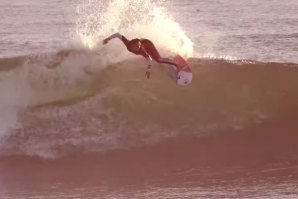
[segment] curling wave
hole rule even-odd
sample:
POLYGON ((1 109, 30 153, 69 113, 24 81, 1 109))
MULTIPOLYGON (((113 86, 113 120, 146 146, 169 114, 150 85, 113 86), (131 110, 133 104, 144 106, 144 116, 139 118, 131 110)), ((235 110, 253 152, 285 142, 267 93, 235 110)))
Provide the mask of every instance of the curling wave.
POLYGON ((296 90, 298 70, 296 64, 268 63, 260 63, 252 61, 205 60, 194 58, 188 60, 193 69, 194 79, 191 85, 184 87, 177 86, 169 77, 164 66, 158 65, 153 68, 152 79, 146 80, 144 74, 144 59, 135 59, 112 63, 102 60, 98 54, 103 53, 83 50, 75 51, 62 51, 56 54, 36 57, 1 59, 1 92, 7 97, 2 97, 0 103, 1 110, 2 131, 1 154, 16 154, 39 155, 46 157, 54 157, 72 152, 99 151, 135 146, 152 145, 166 139, 184 135, 193 135, 198 136, 214 134, 228 129, 239 130, 267 120, 297 116, 298 110, 298 94, 296 90))

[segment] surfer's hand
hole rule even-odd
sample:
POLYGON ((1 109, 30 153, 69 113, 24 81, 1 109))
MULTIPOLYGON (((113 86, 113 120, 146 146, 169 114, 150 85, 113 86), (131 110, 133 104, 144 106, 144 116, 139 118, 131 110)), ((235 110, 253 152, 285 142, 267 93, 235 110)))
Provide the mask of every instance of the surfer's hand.
POLYGON ((108 39, 104 39, 102 42, 104 45, 108 43, 109 39, 107 38, 108 39))
POLYGON ((147 69, 146 74, 147 79, 151 78, 150 77, 150 69, 147 69))
POLYGON ((150 75, 151 65, 148 65, 147 67, 146 76, 148 80, 150 77, 150 75))

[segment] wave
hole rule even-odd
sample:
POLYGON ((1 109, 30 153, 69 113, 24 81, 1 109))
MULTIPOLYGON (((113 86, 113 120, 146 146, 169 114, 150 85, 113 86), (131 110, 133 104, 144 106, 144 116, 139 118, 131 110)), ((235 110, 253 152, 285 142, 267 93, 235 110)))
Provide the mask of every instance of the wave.
POLYGON ((0 90, 3 95, 0 100, 1 141, 0 150, 2 155, 16 154, 27 155, 35 155, 51 158, 74 153, 105 151, 116 149, 154 145, 169 139, 179 139, 184 136, 202 137, 216 135, 229 131, 240 131, 270 121, 282 121, 286 118, 296 118, 298 113, 298 104, 297 79, 298 69, 296 64, 276 63, 265 63, 247 60, 231 60, 189 58, 189 64, 193 67, 194 79, 191 85, 183 87, 177 86, 167 73, 166 67, 157 64, 153 69, 151 80, 146 80, 145 75, 145 61, 141 59, 133 59, 112 61, 105 56, 104 51, 74 50, 64 50, 54 54, 0 59, 0 90))

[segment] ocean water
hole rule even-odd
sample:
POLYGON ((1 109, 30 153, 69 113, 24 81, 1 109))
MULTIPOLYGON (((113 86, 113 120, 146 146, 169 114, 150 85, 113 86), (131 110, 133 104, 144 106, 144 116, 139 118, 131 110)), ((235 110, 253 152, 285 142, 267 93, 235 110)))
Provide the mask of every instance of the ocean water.
POLYGON ((195 55, 199 57, 209 57, 238 58, 264 61, 268 62, 272 61, 279 62, 292 62, 297 63, 297 34, 298 30, 297 11, 298 3, 294 0, 288 0, 284 2, 274 0, 256 1, 258 0, 246 1, 242 0, 238 1, 214 0, 210 1, 195 1, 175 2, 169 1, 167 5, 171 8, 178 21, 181 23, 194 43, 195 51, 195 55))
POLYGON ((298 79, 298 2, 293 0, 283 2, 272 0, 255 1, 231 0, 193 1, 113 0, 109 1, 95 0, 72 1, 68 0, 14 0, 8 1, 0 0, 0 198, 10 199, 21 198, 158 198, 298 198, 298 124, 298 79), (123 45, 116 39, 104 47, 101 43, 102 39, 117 31, 130 38, 148 38, 155 43, 162 56, 171 57, 178 53, 186 58, 193 70, 193 84, 184 87, 178 86, 169 78, 165 67, 158 65, 153 67, 151 80, 145 78, 146 61, 142 58, 128 53, 123 45))

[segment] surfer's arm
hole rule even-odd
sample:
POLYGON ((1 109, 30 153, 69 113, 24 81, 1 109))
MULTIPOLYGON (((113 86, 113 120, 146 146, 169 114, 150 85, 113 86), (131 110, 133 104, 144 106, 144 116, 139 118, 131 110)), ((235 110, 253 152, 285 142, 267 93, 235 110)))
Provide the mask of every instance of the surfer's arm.
POLYGON ((107 44, 110 40, 117 38, 119 39, 127 46, 128 41, 126 37, 117 32, 118 33, 115 33, 111 35, 105 39, 103 40, 103 44, 107 44))
POLYGON ((152 63, 153 61, 150 55, 147 56, 149 57, 146 57, 148 63, 146 72, 146 76, 149 80, 150 77, 150 74, 152 66, 152 63))
POLYGON ((151 68, 153 61, 152 57, 151 56, 145 49, 143 45, 141 46, 143 53, 144 51, 143 57, 145 53, 145 56, 147 60, 148 65, 148 69, 151 68))
POLYGON ((153 60, 149 54, 147 58, 146 57, 147 61, 147 65, 148 65, 147 69, 151 69, 151 68, 153 61, 153 60))
POLYGON ((146 56, 145 56, 147 60, 147 64, 148 62, 147 66, 146 75, 149 80, 150 76, 150 73, 153 62, 153 60, 151 56, 145 49, 143 46, 141 46, 142 50, 146 56))
POLYGON ((121 34, 117 32, 118 33, 115 33, 111 35, 107 38, 105 39, 110 40, 115 38, 119 38, 121 40, 122 39, 122 35, 121 34))

